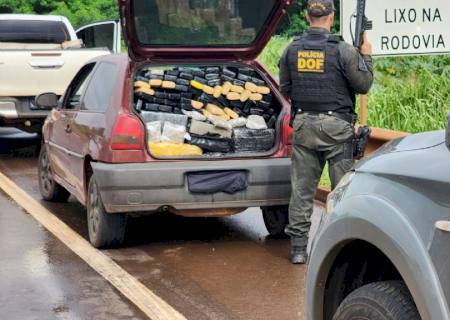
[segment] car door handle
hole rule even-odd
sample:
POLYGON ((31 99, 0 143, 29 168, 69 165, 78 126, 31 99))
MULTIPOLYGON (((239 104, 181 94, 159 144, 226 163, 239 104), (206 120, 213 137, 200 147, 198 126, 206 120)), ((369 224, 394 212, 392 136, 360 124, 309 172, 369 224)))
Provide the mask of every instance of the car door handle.
POLYGON ((30 61, 29 63, 32 68, 37 69, 59 69, 64 66, 64 61, 58 61, 60 60, 56 61, 30 61))
POLYGON ((71 133, 72 131, 72 129, 70 125, 67 125, 65 129, 66 134, 67 133, 71 133))

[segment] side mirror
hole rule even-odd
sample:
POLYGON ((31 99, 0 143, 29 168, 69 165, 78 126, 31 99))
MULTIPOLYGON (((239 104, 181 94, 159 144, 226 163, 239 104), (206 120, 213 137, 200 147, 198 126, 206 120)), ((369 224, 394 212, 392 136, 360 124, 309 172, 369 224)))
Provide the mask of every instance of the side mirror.
POLYGON ((35 103, 38 108, 44 110, 50 110, 57 107, 58 105, 58 96, 54 93, 45 93, 38 95, 35 99, 35 103))
POLYGON ((450 149, 450 112, 447 117, 446 130, 446 134, 445 132, 446 138, 446 144, 449 149, 450 149))

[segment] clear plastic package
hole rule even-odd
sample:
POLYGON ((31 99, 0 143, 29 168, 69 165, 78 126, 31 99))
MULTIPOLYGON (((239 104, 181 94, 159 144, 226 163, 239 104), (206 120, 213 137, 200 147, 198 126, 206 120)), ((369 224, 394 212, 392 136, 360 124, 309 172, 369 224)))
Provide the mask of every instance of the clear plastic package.
POLYGON ((150 122, 146 124, 146 128, 148 133, 148 142, 150 143, 159 142, 161 141, 162 133, 162 123, 159 121, 153 121, 155 122, 150 122))
POLYGON ((248 118, 248 120, 246 126, 249 129, 260 130, 267 129, 268 127, 263 117, 262 116, 254 115, 250 115, 248 118))
POLYGON ((186 127, 182 125, 173 124, 173 123, 166 121, 163 128, 161 140, 163 142, 169 142, 179 144, 183 144, 184 142, 185 137, 186 133, 186 127))

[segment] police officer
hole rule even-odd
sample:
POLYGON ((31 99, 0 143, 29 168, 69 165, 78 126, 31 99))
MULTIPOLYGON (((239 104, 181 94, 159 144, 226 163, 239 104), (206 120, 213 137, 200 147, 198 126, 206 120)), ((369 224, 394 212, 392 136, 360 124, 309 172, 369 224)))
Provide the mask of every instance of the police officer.
POLYGON ((334 7, 333 0, 309 0, 306 17, 311 29, 304 34, 295 38, 285 51, 280 61, 280 80, 282 93, 291 99, 293 120, 292 193, 289 211, 289 224, 285 231, 291 238, 291 248, 290 261, 295 264, 304 264, 307 260, 307 246, 315 193, 325 165, 327 161, 333 190, 340 180, 354 165, 353 151, 354 125, 356 120, 355 107, 356 94, 367 94, 373 82, 372 61, 372 47, 365 34, 360 52, 337 36, 329 34, 334 21, 334 7))

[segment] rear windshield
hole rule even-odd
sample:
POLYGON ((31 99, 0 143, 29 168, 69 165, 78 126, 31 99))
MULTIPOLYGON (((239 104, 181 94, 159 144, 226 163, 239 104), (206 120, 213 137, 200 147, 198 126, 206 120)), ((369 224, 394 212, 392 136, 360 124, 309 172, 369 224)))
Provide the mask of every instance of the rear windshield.
POLYGON ((60 44, 69 40, 69 35, 66 27, 63 22, 57 21, 22 20, 0 20, 0 42, 36 43, 53 44, 60 44))
POLYGON ((157 45, 187 47, 202 46, 231 46, 242 47, 250 45, 256 40, 273 13, 277 0, 256 1, 252 0, 133 0, 133 15, 136 28, 137 40, 142 44, 150 46, 159 46, 157 45))

